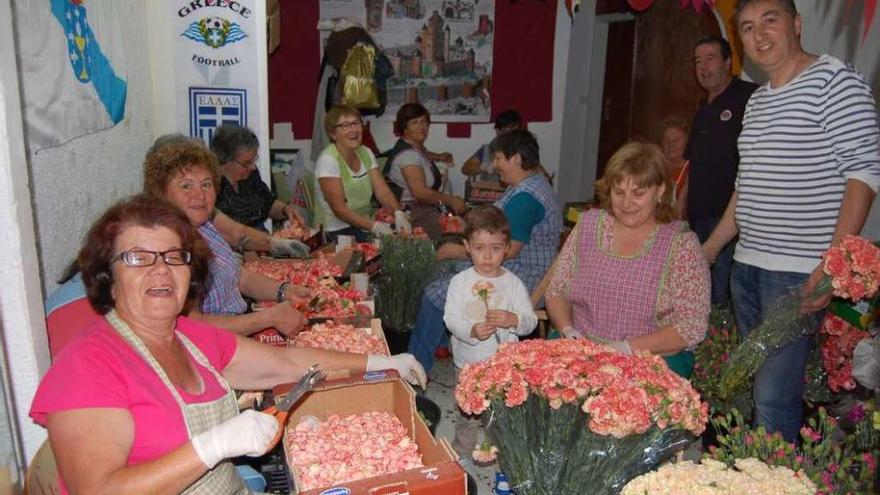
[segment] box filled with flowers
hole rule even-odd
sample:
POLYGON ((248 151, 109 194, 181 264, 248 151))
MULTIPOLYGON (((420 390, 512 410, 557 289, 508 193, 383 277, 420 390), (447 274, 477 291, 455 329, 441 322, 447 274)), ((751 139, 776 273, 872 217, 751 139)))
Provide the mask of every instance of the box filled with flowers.
POLYGON ((648 355, 627 356, 586 340, 533 340, 503 345, 491 359, 464 367, 454 396, 462 410, 471 414, 488 413, 487 435, 497 447, 500 464, 517 495, 536 495, 583 492, 585 486, 594 494, 617 493, 631 479, 648 471, 703 431, 707 418, 708 407, 686 380, 669 370, 662 358, 648 355))

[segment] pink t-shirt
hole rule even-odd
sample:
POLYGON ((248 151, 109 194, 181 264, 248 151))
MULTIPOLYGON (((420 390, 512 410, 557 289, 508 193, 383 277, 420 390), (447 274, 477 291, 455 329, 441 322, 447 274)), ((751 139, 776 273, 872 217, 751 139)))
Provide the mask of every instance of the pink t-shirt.
MULTIPOLYGON (((182 413, 172 394, 146 362, 102 317, 83 335, 64 348, 40 383, 29 413, 36 423, 45 426, 48 413, 83 408, 120 408, 130 411, 135 425, 135 434, 127 465, 134 465, 158 458, 188 441, 186 427, 182 413)), ((237 348, 237 342, 234 334, 181 316, 178 320, 178 330, 191 340, 201 351, 216 370, 221 372, 231 360, 237 348)), ((205 385, 205 391, 199 395, 188 394, 178 387, 178 393, 187 404, 214 401, 226 392, 211 372, 191 358, 205 385)))

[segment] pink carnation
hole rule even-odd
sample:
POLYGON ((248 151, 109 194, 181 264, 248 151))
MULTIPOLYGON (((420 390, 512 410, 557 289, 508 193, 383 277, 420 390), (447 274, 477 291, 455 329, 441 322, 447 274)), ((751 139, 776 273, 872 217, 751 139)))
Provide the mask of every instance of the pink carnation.
POLYGON ((626 356, 585 340, 562 339, 558 340, 533 340, 503 345, 491 359, 463 368, 454 395, 461 409, 470 414, 480 414, 495 400, 503 402, 506 407, 517 407, 526 401, 531 393, 546 401, 555 410, 566 404, 577 404, 588 414, 588 426, 594 433, 619 437, 641 433, 654 425, 660 428, 672 427, 686 429, 698 434, 704 429, 709 409, 688 382, 669 370, 662 358, 655 356, 626 356))

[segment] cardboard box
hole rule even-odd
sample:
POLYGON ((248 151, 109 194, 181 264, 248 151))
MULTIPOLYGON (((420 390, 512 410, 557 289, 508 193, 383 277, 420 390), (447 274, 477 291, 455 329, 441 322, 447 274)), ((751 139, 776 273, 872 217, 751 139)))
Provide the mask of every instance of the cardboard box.
POLYGON ((310 229, 310 233, 309 237, 302 241, 309 249, 313 251, 318 249, 325 244, 323 236, 323 230, 312 227, 310 229))
POLYGON ((493 203, 503 196, 505 188, 500 182, 486 181, 475 181, 468 184, 465 201, 472 203, 493 203))
POLYGON ((274 328, 268 328, 251 335, 251 338, 253 338, 261 343, 283 347, 288 347, 288 338, 274 328))
POLYGON ((867 330, 880 313, 880 298, 875 298, 871 300, 863 300, 856 302, 835 298, 830 301, 828 309, 831 313, 841 318, 853 326, 862 330, 867 330))
MULTIPOLYGON (((382 341, 387 355, 391 354, 381 324, 381 320, 377 318, 370 318, 365 315, 357 315, 350 317, 342 317, 333 320, 339 323, 354 325, 355 328, 363 331, 369 335, 377 337, 382 341), (365 319, 369 320, 367 323, 365 319)), ((250 336, 261 343, 283 347, 288 347, 291 340, 273 328, 267 328, 250 336)), ((368 303, 372 310, 372 301, 366 301, 362 303, 368 303)))
MULTIPOLYGON (((291 411, 289 424, 295 425, 304 416, 314 416, 323 421, 333 414, 343 416, 372 411, 393 413, 401 422, 417 445, 424 463, 423 467, 388 475, 378 476, 305 491, 294 488, 290 493, 300 495, 343 494, 366 495, 466 495, 467 476, 457 461, 457 457, 446 439, 435 439, 416 410, 414 390, 399 377, 396 372, 389 370, 325 382, 314 391, 310 393, 291 411)), ((282 397, 292 386, 288 384, 274 388, 276 397, 282 397)), ((283 438, 285 454, 289 460, 287 430, 283 438)), ((295 486, 298 486, 296 474, 291 472, 295 486)))
POLYGON ((592 208, 597 207, 597 204, 593 202, 570 202, 565 204, 563 215, 565 223, 570 226, 575 225, 579 220, 582 213, 592 208))

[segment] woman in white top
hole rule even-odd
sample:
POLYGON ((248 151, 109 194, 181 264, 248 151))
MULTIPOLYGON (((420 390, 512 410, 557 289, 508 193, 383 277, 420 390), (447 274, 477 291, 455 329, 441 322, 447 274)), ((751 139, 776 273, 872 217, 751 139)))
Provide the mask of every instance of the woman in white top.
POLYGON ((352 235, 360 242, 365 241, 369 231, 378 236, 393 234, 390 224, 374 220, 371 199, 374 194, 382 206, 392 211, 399 209, 399 203, 383 178, 374 155, 368 148, 362 145, 363 123, 359 111, 352 106, 336 105, 329 110, 324 119, 324 127, 332 143, 323 150, 316 163, 316 175, 319 186, 317 190, 317 217, 325 232, 328 242, 334 242, 339 235, 352 235))

